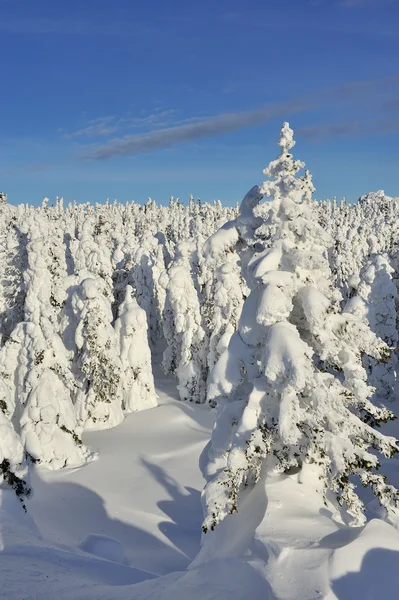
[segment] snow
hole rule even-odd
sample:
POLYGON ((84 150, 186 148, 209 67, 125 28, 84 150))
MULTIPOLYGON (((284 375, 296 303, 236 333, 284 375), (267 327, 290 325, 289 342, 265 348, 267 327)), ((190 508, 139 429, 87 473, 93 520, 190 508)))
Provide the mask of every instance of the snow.
POLYGON ((90 534, 84 539, 80 545, 80 548, 85 552, 100 557, 104 558, 110 561, 123 564, 125 559, 123 546, 116 540, 108 536, 96 534, 90 534))
MULTIPOLYGON (((100 459, 79 469, 64 469, 60 471, 35 470, 32 477, 34 496, 28 503, 28 512, 25 516, 18 503, 14 506, 14 493, 8 492, 14 518, 8 533, 2 536, 4 548, 0 559, 0 578, 10 600, 21 600, 23 588, 33 598, 53 600, 59 593, 61 598, 118 598, 114 587, 129 585, 146 578, 185 570, 199 550, 202 518, 200 495, 203 481, 198 465, 199 457, 210 433, 215 418, 207 407, 179 402, 175 383, 159 374, 157 389, 160 406, 127 417, 116 429, 84 433, 84 442, 99 453, 100 459), (22 519, 36 525, 33 532, 18 522, 22 519), (23 538, 19 544, 17 534, 23 538)), ((10 524, 8 512, 6 518, 0 518, 0 524, 10 524)))
POLYGON ((99 452, 99 459, 80 468, 51 471, 41 468, 33 472, 34 497, 27 501, 28 513, 23 512, 12 491, 2 490, 0 501, 0 577, 8 600, 73 600, 265 600, 355 600, 359 598, 393 600, 397 599, 399 533, 385 522, 373 520, 364 527, 349 528, 341 521, 335 508, 313 492, 317 474, 310 468, 299 475, 274 475, 245 498, 238 514, 230 515, 212 533, 203 535, 203 547, 200 551, 202 512, 200 497, 203 481, 199 466, 216 416, 208 406, 179 402, 175 383, 156 368, 156 390, 159 400, 159 407, 130 415, 117 428, 84 433, 84 443, 99 452))

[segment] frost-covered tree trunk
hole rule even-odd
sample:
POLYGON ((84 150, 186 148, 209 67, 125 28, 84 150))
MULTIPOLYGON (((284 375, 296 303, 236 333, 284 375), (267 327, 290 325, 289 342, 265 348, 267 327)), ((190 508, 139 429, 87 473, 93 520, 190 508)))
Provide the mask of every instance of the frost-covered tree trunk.
POLYGON ((127 412, 139 411, 157 406, 157 398, 155 390, 151 364, 151 354, 148 342, 146 313, 132 296, 132 287, 127 285, 125 298, 119 309, 119 316, 115 323, 115 332, 119 339, 119 343, 122 372, 121 382, 123 391, 123 409, 127 412))
POLYGON ((118 340, 115 331, 112 326, 112 313, 109 301, 103 294, 99 279, 88 278, 82 281, 72 298, 72 305, 78 325, 75 332, 75 342, 77 350, 77 377, 79 388, 76 403, 76 407, 79 423, 86 429, 104 429, 113 427, 123 422, 121 376, 122 366, 120 361, 118 340))
POLYGON ((266 242, 264 251, 257 249, 249 263, 253 288, 244 304, 237 331, 231 338, 228 349, 220 358, 211 375, 210 396, 218 400, 218 417, 212 437, 208 470, 209 481, 203 495, 205 510, 204 531, 212 530, 229 514, 239 510, 243 500, 261 480, 261 473, 300 471, 306 462, 318 469, 318 478, 325 491, 331 490, 354 524, 364 523, 363 504, 356 492, 355 480, 370 487, 389 513, 399 507, 399 494, 377 471, 379 464, 377 453, 389 457, 398 451, 397 441, 377 431, 373 426, 394 416, 388 409, 375 407, 370 400, 372 390, 367 383, 367 375, 362 363, 362 355, 367 354, 378 360, 387 358, 387 346, 372 333, 368 326, 353 314, 339 311, 340 294, 332 287, 327 254, 328 236, 318 224, 312 199, 313 186, 308 172, 297 179, 296 174, 305 165, 292 159, 293 133, 286 122, 282 128, 280 141, 281 153, 264 171, 272 180, 264 183, 260 191, 272 201, 255 204, 252 213, 252 224, 255 237, 259 228, 266 242))
POLYGON ((199 295, 194 283, 192 273, 192 263, 195 246, 186 241, 178 246, 175 260, 169 266, 168 270, 161 275, 160 284, 164 287, 166 294, 164 317, 164 333, 167 344, 163 359, 163 368, 165 373, 174 373, 178 380, 178 388, 181 399, 200 403, 205 402, 207 373, 206 358, 206 335, 202 323, 199 295))

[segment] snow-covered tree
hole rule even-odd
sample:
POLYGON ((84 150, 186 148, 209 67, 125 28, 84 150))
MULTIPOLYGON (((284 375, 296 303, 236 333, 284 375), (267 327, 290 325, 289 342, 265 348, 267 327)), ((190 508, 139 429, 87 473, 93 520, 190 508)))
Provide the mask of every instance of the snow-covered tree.
POLYGON ((0 346, 5 342, 17 324, 23 320, 24 316, 25 288, 23 282, 23 274, 27 266, 27 236, 21 230, 19 223, 20 212, 11 205, 0 205, 0 318, 0 346))
POLYGON ((102 284, 99 279, 87 278, 79 285, 72 298, 72 304, 76 320, 78 324, 75 332, 75 342, 77 350, 77 379, 79 387, 76 403, 77 414, 80 424, 87 429, 102 429, 114 427, 122 422, 123 418, 122 404, 123 396, 121 382, 121 371, 122 367, 119 355, 119 346, 117 337, 112 324, 112 313, 109 301, 104 295, 102 289, 102 284))
POLYGON ((301 177, 296 176, 304 164, 292 158, 293 133, 286 122, 281 130, 280 155, 264 171, 271 180, 263 184, 260 191, 272 200, 255 205, 252 215, 261 230, 266 241, 263 250, 257 246, 247 268, 252 274, 253 288, 244 304, 237 331, 213 370, 210 396, 218 399, 219 414, 212 437, 208 475, 210 479, 203 493, 205 509, 204 531, 215 528, 226 515, 239 510, 244 496, 252 492, 257 483, 263 485, 262 473, 271 471, 284 472, 302 469, 305 463, 311 463, 318 469, 319 481, 325 492, 330 489, 355 524, 364 522, 363 505, 356 492, 355 479, 370 487, 389 512, 399 508, 399 494, 377 471, 379 465, 378 452, 389 457, 398 451, 397 441, 380 433, 373 426, 394 416, 388 409, 375 407, 370 400, 372 389, 367 383, 367 375, 362 363, 362 355, 367 354, 379 360, 387 358, 387 346, 375 336, 364 322, 351 313, 340 311, 340 295, 332 286, 327 254, 328 234, 317 224, 316 208, 311 196, 314 188, 308 171, 301 177))
POLYGON ((28 481, 28 468, 23 446, 20 437, 17 433, 11 421, 15 408, 10 391, 4 380, 9 375, 3 371, 1 364, 0 366, 0 488, 3 483, 12 488, 25 508, 24 499, 30 496, 31 492, 28 481))
POLYGON ((370 325, 372 331, 392 349, 390 358, 382 362, 368 356, 364 357, 364 363, 369 375, 369 382, 375 389, 375 393, 378 401, 387 402, 395 400, 397 393, 397 377, 398 361, 395 351, 398 345, 398 332, 396 328, 397 317, 395 304, 397 293, 396 287, 392 280, 393 269, 387 257, 379 253, 371 256, 359 275, 353 275, 348 281, 349 288, 353 290, 353 294, 346 307, 346 311, 356 315, 370 325))
POLYGON ((115 332, 119 339, 120 356, 122 368, 123 409, 127 412, 139 411, 157 406, 157 398, 155 390, 151 364, 151 353, 148 342, 146 313, 132 296, 133 289, 127 285, 125 298, 119 309, 119 316, 115 323, 115 332))
POLYGON ((177 247, 175 260, 170 264, 168 270, 163 272, 160 279, 160 283, 166 291, 166 297, 164 315, 164 333, 167 344, 163 359, 163 368, 165 373, 174 373, 178 380, 178 388, 181 399, 200 403, 205 402, 207 373, 206 358, 206 336, 202 322, 199 294, 193 279, 192 268, 196 261, 195 252, 195 245, 189 242, 184 242, 177 247))
POLYGON ((96 224, 94 214, 91 212, 85 216, 82 223, 79 224, 79 231, 78 238, 71 243, 71 247, 74 263, 75 273, 81 273, 81 279, 91 277, 99 278, 102 284, 104 295, 112 300, 112 273, 111 252, 103 237, 98 234, 98 224, 96 224))
POLYGON ((60 285, 56 278, 51 277, 56 264, 53 239, 49 234, 49 227, 44 215, 36 215, 34 220, 28 225, 28 267, 24 274, 26 293, 24 309, 24 321, 18 324, 2 350, 0 360, 8 376, 6 382, 16 405, 15 415, 25 451, 29 458, 52 469, 58 469, 64 466, 78 466, 89 460, 91 455, 82 443, 80 437, 81 430, 78 426, 72 400, 75 385, 70 371, 68 358, 61 339, 57 333, 58 325, 57 313, 59 306, 54 300, 60 285))
POLYGON ((133 288, 135 297, 140 307, 146 311, 149 333, 149 339, 151 347, 154 350, 162 336, 162 316, 165 299, 165 294, 163 288, 158 285, 159 277, 165 267, 163 251, 158 239, 154 235, 146 234, 140 241, 135 248, 127 264, 131 266, 127 281, 133 288))
POLYGON ((215 234, 207 240, 202 250, 201 263, 202 304, 201 310, 208 331, 209 345, 207 360, 209 371, 213 368, 219 357, 227 347, 231 337, 236 329, 244 300, 248 292, 246 284, 241 273, 241 264, 240 257, 233 245, 226 247, 225 240, 215 234))

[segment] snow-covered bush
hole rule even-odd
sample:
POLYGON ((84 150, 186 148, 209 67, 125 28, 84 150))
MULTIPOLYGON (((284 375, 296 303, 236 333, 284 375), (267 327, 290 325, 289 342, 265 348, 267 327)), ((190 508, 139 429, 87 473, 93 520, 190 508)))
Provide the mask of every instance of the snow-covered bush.
POLYGON ((394 416, 388 409, 375 407, 370 400, 372 389, 367 383, 367 375, 362 363, 362 355, 367 354, 378 360, 388 358, 387 346, 373 334, 367 324, 351 313, 340 311, 340 295, 333 287, 327 252, 329 237, 317 222, 317 207, 312 200, 313 185, 308 171, 301 177, 295 177, 304 164, 292 158, 293 133, 286 122, 281 130, 280 155, 264 171, 271 180, 262 185, 261 192, 272 200, 256 204, 247 219, 249 229, 258 241, 247 266, 253 283, 251 292, 244 304, 237 331, 231 338, 228 348, 220 358, 211 375, 210 398, 217 398, 219 414, 212 437, 208 470, 209 481, 203 493, 205 509, 204 531, 212 529, 229 514, 238 511, 244 496, 251 493, 265 471, 290 472, 301 469, 305 463, 312 463, 319 471, 319 480, 326 494, 329 489, 354 523, 364 523, 363 505, 356 492, 354 476, 365 486, 369 486, 389 512, 399 508, 399 494, 377 471, 379 464, 377 452, 389 457, 398 451, 397 441, 378 432, 373 426, 394 416))

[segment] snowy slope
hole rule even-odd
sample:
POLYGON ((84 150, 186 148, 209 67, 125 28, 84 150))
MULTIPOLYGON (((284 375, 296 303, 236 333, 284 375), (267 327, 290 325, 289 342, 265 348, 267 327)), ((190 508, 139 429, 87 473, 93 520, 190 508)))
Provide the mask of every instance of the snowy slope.
POLYGON ((3 490, 0 502, 0 570, 1 592, 7 600, 222 600, 397 600, 399 585, 399 533, 385 522, 374 519, 364 527, 350 528, 343 526, 313 492, 312 474, 299 484, 295 477, 277 476, 269 478, 238 514, 227 517, 214 534, 212 551, 207 544, 190 567, 199 550, 202 513, 200 494, 204 484, 199 467, 200 454, 209 439, 214 417, 208 407, 179 402, 174 382, 157 374, 158 408, 131 415, 117 428, 85 434, 85 442, 99 453, 100 459, 80 469, 57 471, 37 470, 33 476, 34 498, 28 502, 28 515, 24 516, 13 493, 3 490), (267 502, 267 518, 258 527, 257 518, 260 502, 267 502), (256 543, 247 552, 246 541, 253 534, 256 543))
POLYGON ((54 599, 55 593, 62 598, 100 598, 100 588, 105 587, 103 598, 114 597, 107 587, 134 583, 152 576, 136 570, 148 571, 157 575, 185 569, 199 550, 202 515, 200 497, 203 481, 198 466, 199 455, 208 439, 213 422, 213 416, 207 407, 195 406, 177 401, 175 385, 158 377, 159 408, 129 415, 118 428, 85 434, 85 442, 99 452, 100 459, 80 469, 56 471, 40 470, 33 474, 34 497, 28 503, 28 516, 20 526, 21 511, 12 494, 7 492, 7 515, 0 521, 7 524, 8 532, 2 534, 4 550, 0 562, 0 579, 4 584, 8 599, 54 599), (22 543, 18 544, 16 531, 22 528, 22 543), (31 523, 31 517, 35 521, 42 540, 31 523), (9 511, 15 515, 10 525, 9 511), (115 562, 103 562, 106 557, 115 562))

